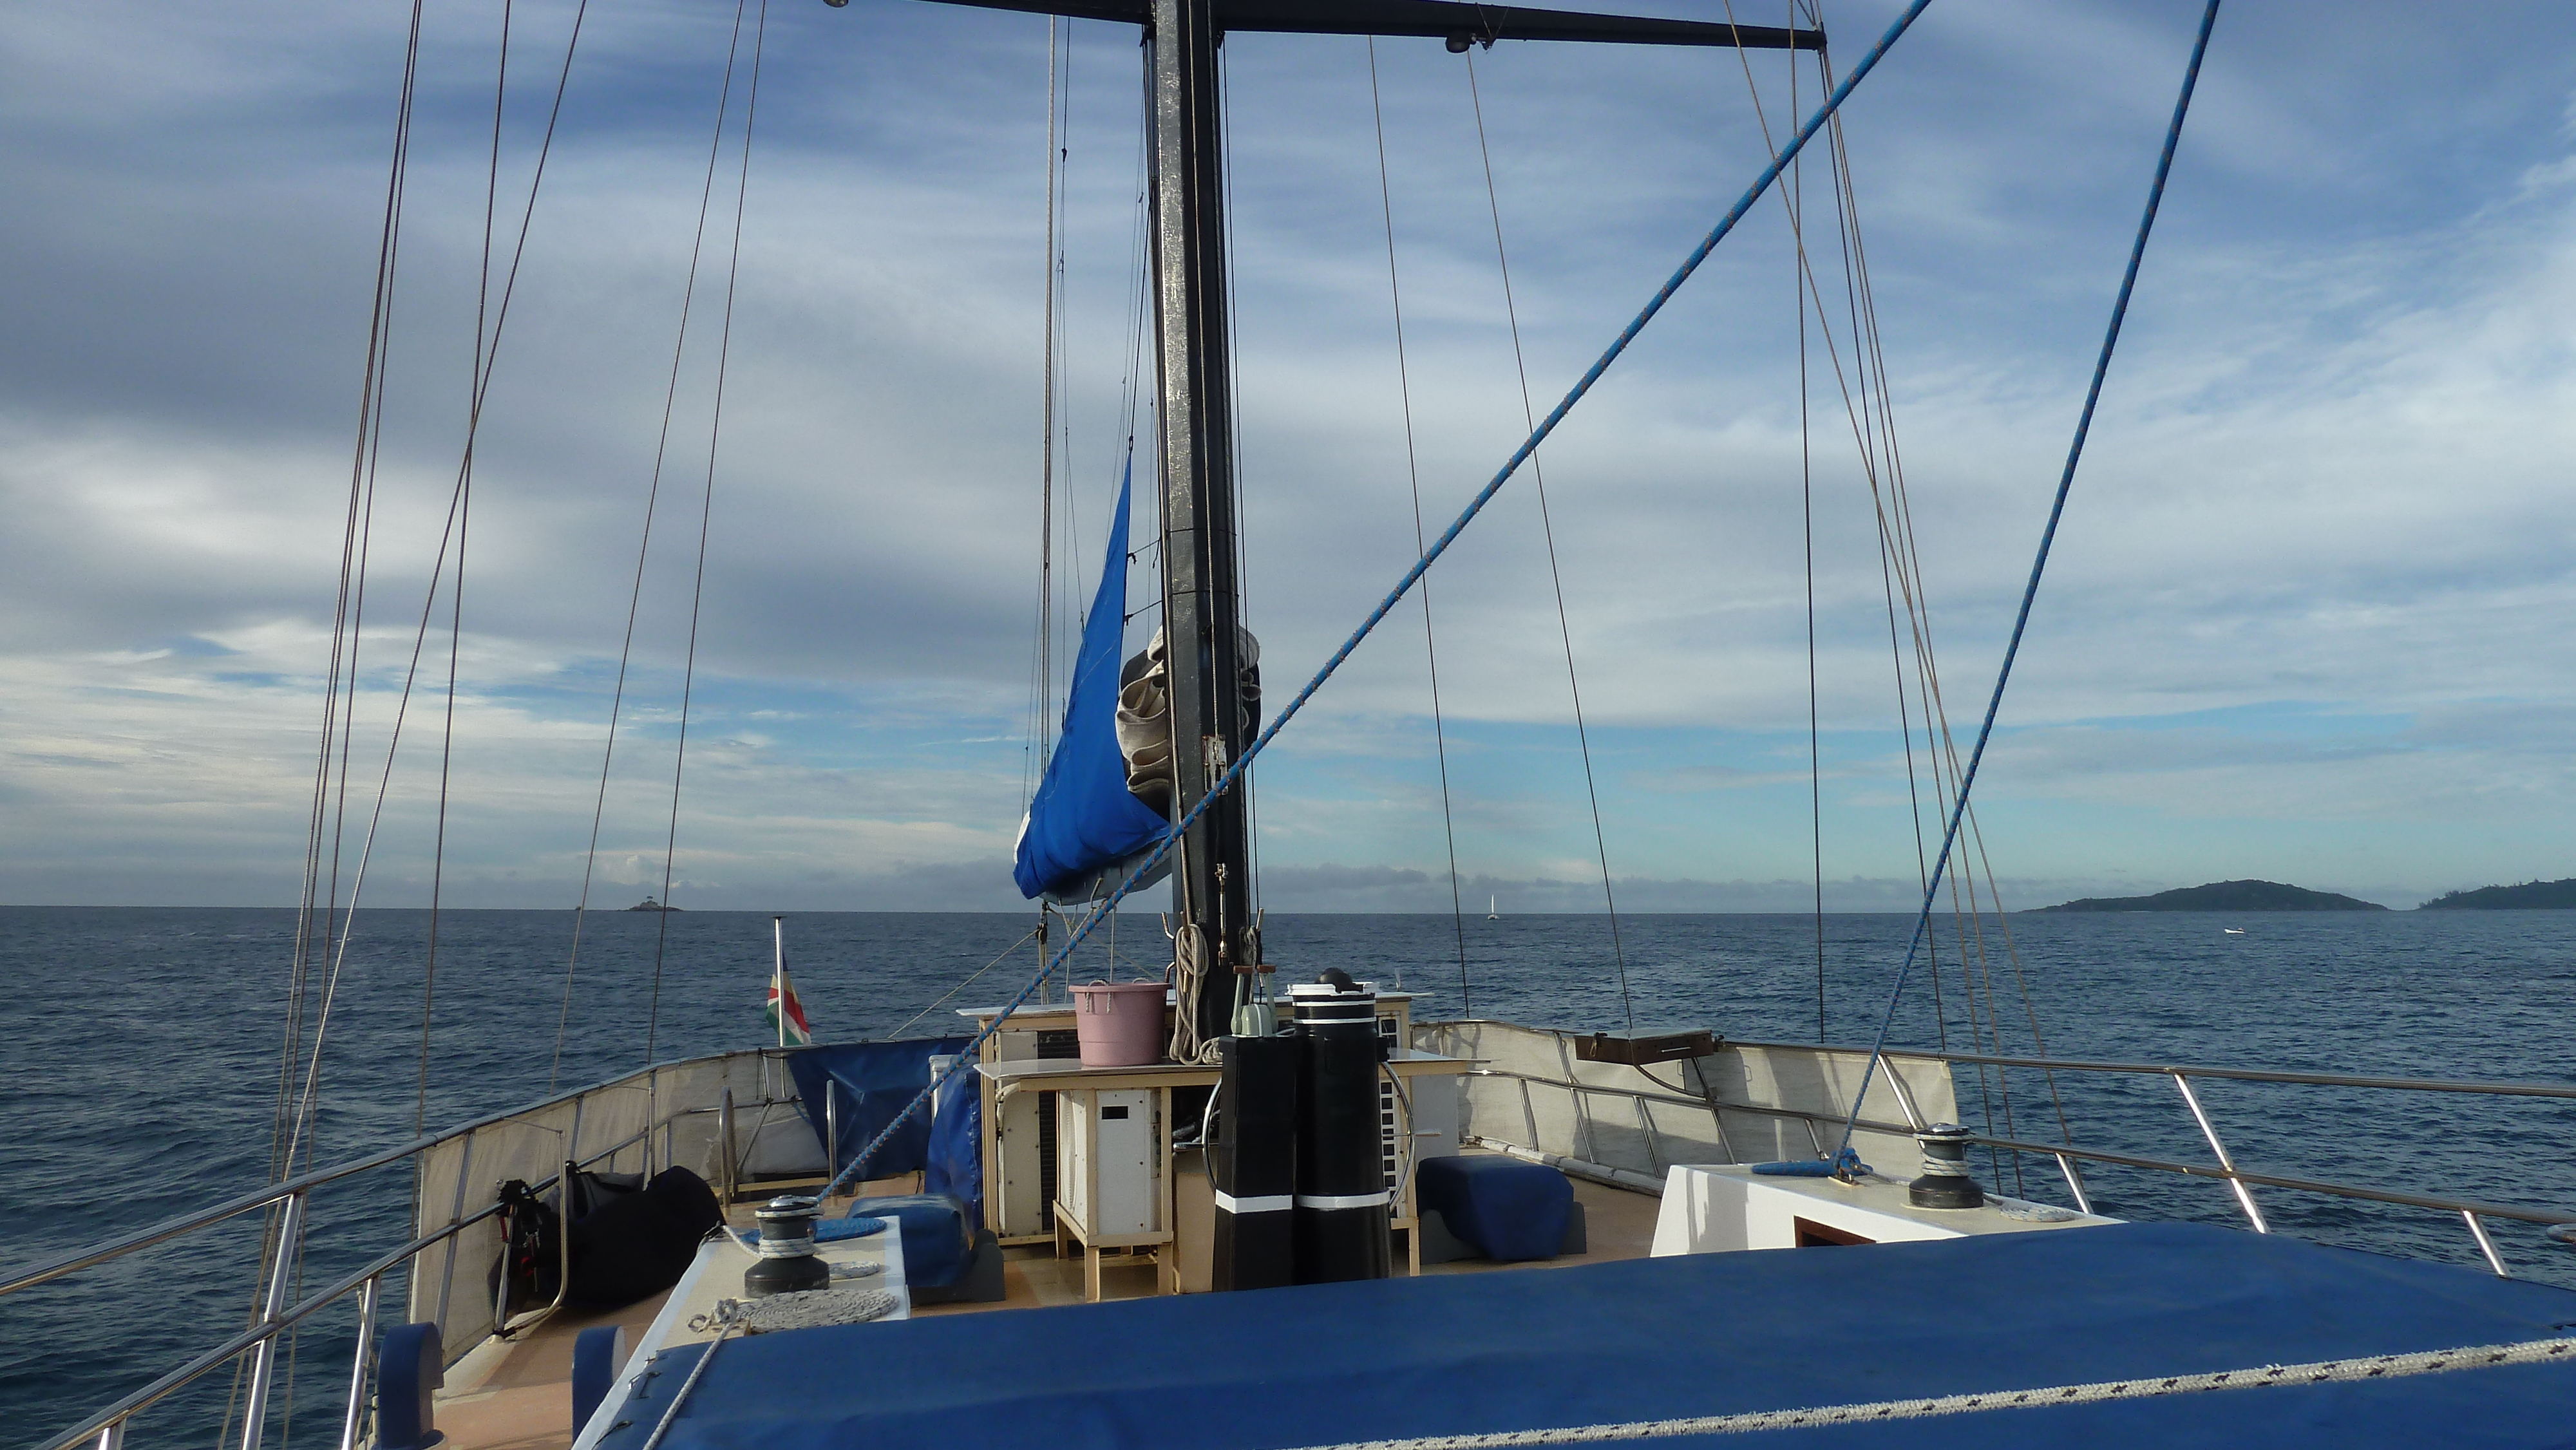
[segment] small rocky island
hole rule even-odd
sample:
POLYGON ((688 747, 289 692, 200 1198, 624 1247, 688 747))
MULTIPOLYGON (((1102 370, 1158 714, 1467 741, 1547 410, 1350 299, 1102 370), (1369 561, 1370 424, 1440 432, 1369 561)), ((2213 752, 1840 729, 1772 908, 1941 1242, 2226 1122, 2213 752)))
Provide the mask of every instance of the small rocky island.
POLYGON ((2388 907, 2352 897, 2259 880, 2237 880, 2182 888, 2140 897, 2081 899, 2036 910, 2047 912, 2125 912, 2148 911, 2187 912, 2384 911, 2388 907))
POLYGON ((2547 882, 2535 881, 2511 886, 2493 885, 2472 890, 2454 891, 2423 903, 2420 909, 2516 910, 2527 909, 2576 909, 2576 878, 2547 882))
POLYGON ((682 911, 682 908, 662 904, 649 895, 645 900, 636 905, 622 909, 628 912, 664 913, 676 913, 682 911))

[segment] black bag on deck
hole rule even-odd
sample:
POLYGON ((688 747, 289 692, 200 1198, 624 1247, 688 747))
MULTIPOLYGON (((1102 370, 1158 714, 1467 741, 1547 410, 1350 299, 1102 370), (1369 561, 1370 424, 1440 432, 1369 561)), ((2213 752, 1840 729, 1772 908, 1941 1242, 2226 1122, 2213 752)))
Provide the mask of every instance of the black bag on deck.
MULTIPOLYGON (((563 1216, 556 1207, 557 1193, 539 1196, 524 1181, 513 1179, 498 1187, 504 1248, 487 1277, 487 1294, 503 1327, 520 1314, 553 1305, 559 1293, 564 1263, 563 1216)), ((585 1246, 597 1234, 590 1224, 612 1205, 643 1197, 648 1187, 642 1175, 580 1171, 571 1177, 571 1246, 574 1291, 566 1303, 588 1307, 619 1307, 670 1286, 686 1267, 704 1230, 693 1233, 668 1281, 656 1283, 625 1299, 585 1299, 585 1246)), ((715 1213, 713 1196, 700 1179, 684 1170, 671 1170, 680 1176, 666 1192, 685 1199, 692 1184, 709 1214, 715 1213)), ((607 1279, 598 1292, 621 1293, 634 1270, 603 1264, 593 1270, 607 1279)), ((631 1236, 617 1228, 620 1215, 603 1219, 613 1239, 631 1236)), ((609 1258, 625 1256, 619 1248, 609 1258)), ((629 1209, 622 1217, 638 1216, 629 1209)))
POLYGON ((614 1195, 574 1223, 571 1232, 571 1274, 567 1305, 592 1310, 620 1308, 671 1288, 684 1275, 704 1237, 721 1223, 721 1212, 713 1192, 703 1180, 685 1168, 673 1167, 657 1175, 638 1192, 614 1195))
POLYGON ((503 1248, 487 1279, 487 1291, 496 1306, 496 1317, 504 1327, 516 1315, 552 1304, 559 1290, 562 1264, 561 1221, 556 1209, 534 1194, 522 1179, 503 1182, 498 1191, 503 1248))

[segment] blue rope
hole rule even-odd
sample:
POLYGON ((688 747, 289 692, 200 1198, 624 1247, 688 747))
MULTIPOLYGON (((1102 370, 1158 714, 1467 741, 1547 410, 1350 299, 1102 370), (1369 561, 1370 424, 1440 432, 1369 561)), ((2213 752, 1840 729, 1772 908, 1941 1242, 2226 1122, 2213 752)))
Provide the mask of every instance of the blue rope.
POLYGON ((1960 785, 1909 946, 1875 1039, 1859 1092, 1854 1099, 1836 1158, 1849 1148, 1866 1093, 1884 1054, 1885 1045, 1911 968, 1928 929, 1929 921, 2027 624, 2097 406, 2162 197, 2221 0, 2208 0, 2159 158, 2154 178, 2083 406, 1984 718, 1960 785))
POLYGON ((1209 806, 1232 788, 1246 769, 1401 600, 1576 405, 1783 172, 1932 0, 1913 0, 1653 296, 1467 506, 1299 692, 1131 874, 1077 927, 1062 949, 957 1056, 951 1067, 911 1101, 824 1190, 824 1197, 839 1192, 879 1148, 953 1076, 973 1060, 981 1046, 1067 959, 1098 922, 1156 866, 1209 806))

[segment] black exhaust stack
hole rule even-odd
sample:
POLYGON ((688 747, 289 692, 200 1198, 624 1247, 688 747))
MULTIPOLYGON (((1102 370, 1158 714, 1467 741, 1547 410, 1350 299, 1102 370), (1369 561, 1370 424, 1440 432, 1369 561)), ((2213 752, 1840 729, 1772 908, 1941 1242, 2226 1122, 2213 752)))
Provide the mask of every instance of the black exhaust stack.
POLYGON ((1296 1283, 1293 1223, 1297 1187, 1296 1142, 1306 1043, 1296 1036, 1222 1038, 1214 1143, 1208 1155, 1215 1193, 1212 1287, 1217 1290, 1275 1287, 1296 1283))
POLYGON ((1383 1278, 1391 1273, 1389 1214, 1390 1194, 1385 1174, 1378 1079, 1384 1052, 1376 1024, 1375 995, 1337 969, 1324 972, 1322 981, 1289 989, 1305 1063, 1295 1112, 1298 1137, 1295 1165, 1295 1283, 1316 1283, 1383 1278))

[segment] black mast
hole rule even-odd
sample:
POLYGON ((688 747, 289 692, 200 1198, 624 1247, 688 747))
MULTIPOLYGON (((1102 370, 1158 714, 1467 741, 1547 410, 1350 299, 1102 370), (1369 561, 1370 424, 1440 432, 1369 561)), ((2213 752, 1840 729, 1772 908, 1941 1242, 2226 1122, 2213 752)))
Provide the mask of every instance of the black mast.
MULTIPOLYGON (((1507 39, 1824 50, 1821 30, 1626 17, 1437 0, 946 0, 974 7, 1140 24, 1146 28, 1150 70, 1152 226, 1159 370, 1166 652, 1178 814, 1196 807, 1248 742, 1244 714, 1229 381, 1218 47, 1227 31, 1434 37, 1454 52, 1507 39)), ((1239 793, 1211 803, 1185 836, 1174 870, 1175 918, 1194 929, 1205 950, 1196 1019, 1198 1040, 1211 1043, 1229 1033, 1237 967, 1251 968, 1247 819, 1239 793)))
MULTIPOLYGON (((1150 34, 1152 225, 1159 372, 1166 643, 1177 811, 1184 814, 1203 800, 1246 743, 1232 458, 1222 164, 1215 0, 1155 0, 1150 34)), ((1210 1044, 1230 1031, 1237 965, 1249 967, 1250 866, 1243 794, 1238 790, 1211 802, 1183 838, 1173 875, 1175 919, 1188 924, 1200 946, 1196 1037, 1210 1044)))

